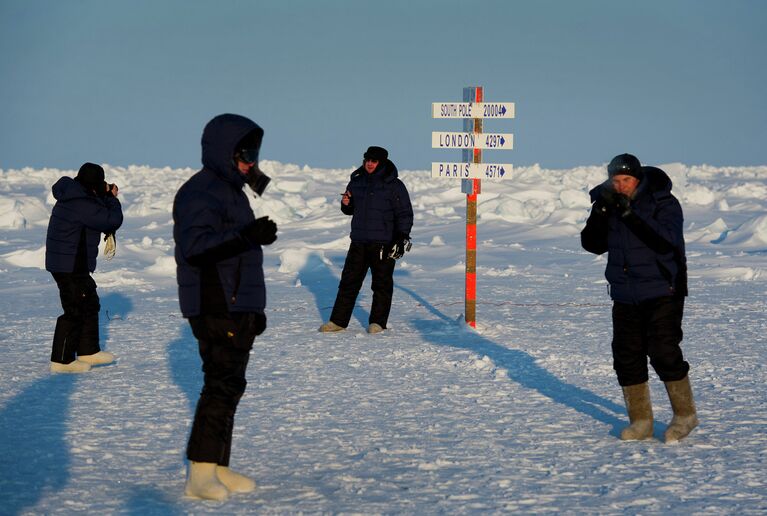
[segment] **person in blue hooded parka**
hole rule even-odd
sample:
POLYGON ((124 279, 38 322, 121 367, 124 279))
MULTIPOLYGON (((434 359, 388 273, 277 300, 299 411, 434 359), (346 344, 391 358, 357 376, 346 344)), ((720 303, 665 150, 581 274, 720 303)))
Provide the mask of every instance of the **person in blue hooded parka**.
POLYGON ((591 190, 592 209, 581 235, 583 249, 596 254, 608 253, 605 275, 608 282, 612 300, 613 339, 612 343, 613 365, 623 392, 630 423, 621 433, 621 440, 649 439, 653 434, 653 415, 649 389, 647 359, 665 385, 674 414, 665 434, 666 443, 686 437, 698 423, 695 405, 688 375, 690 366, 684 359, 681 347, 684 300, 688 293, 682 207, 671 191, 672 182, 664 171, 655 167, 643 166, 632 154, 620 154, 608 164, 608 180, 591 190))
POLYGON ((392 301, 395 261, 411 248, 410 234, 413 223, 413 212, 407 188, 398 177, 398 170, 392 161, 388 159, 388 151, 382 147, 372 146, 363 154, 363 165, 353 172, 341 200, 341 212, 351 217, 351 242, 345 261, 334 306, 328 322, 319 327, 319 332, 335 332, 344 330, 349 324, 356 300, 368 270, 371 271, 373 296, 367 332, 373 334, 386 330, 392 301))
POLYGON ((187 447, 189 470, 185 491, 186 496, 205 499, 224 500, 230 493, 251 491, 256 488, 253 480, 229 468, 235 411, 246 388, 246 369, 255 337, 265 332, 267 320, 264 312, 266 301, 262 245, 272 244, 277 239, 277 225, 267 217, 256 219, 243 188, 247 184, 260 196, 270 180, 258 167, 258 157, 264 132, 256 123, 241 115, 223 114, 211 119, 202 131, 202 168, 180 187, 174 199, 173 211, 175 250, 180 307, 198 342, 204 376, 204 384, 197 405, 187 447))
POLYGON ((102 233, 113 236, 124 220, 116 184, 106 184, 104 169, 97 164, 84 163, 74 178, 63 176, 51 188, 56 202, 52 211, 47 231, 45 261, 46 270, 51 273, 58 287, 64 314, 57 319, 52 348, 50 368, 52 372, 77 373, 88 371, 92 365, 107 364, 115 360, 114 354, 100 350, 98 319, 100 307, 96 284, 91 276, 96 267, 98 248, 102 233))

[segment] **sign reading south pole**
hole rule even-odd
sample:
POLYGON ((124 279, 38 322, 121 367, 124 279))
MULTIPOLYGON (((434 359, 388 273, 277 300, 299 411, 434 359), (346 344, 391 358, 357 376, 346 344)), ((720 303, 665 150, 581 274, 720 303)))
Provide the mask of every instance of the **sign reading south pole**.
POLYGON ((505 133, 479 133, 457 132, 432 132, 432 148, 449 149, 489 149, 502 150, 513 149, 513 134, 505 133))
POLYGON ((485 102, 474 103, 470 102, 436 102, 432 104, 432 118, 492 118, 511 119, 515 117, 515 107, 514 103, 508 102, 497 102, 493 103, 485 102))

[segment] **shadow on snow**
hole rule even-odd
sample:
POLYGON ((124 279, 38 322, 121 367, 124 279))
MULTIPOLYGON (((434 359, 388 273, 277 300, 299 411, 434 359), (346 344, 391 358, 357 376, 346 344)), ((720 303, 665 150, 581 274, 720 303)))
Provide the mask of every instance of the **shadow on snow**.
MULTIPOLYGON (((14 514, 25 512, 36 505, 45 495, 53 495, 66 487, 70 479, 71 460, 69 450, 71 444, 66 434, 69 428, 70 398, 82 376, 74 374, 55 374, 45 373, 44 377, 29 385, 0 410, 0 441, 4 447, 0 457, 0 496, 3 506, 3 513, 14 514)), ((103 308, 100 313, 99 328, 101 346, 109 337, 109 325, 117 312, 123 318, 133 307, 131 300, 122 294, 110 293, 99 300, 103 308)), ((87 441, 87 437, 79 434, 76 441, 87 441)))
MULTIPOLYGON (((555 402, 573 409, 612 427, 610 433, 615 436, 619 435, 620 430, 625 424, 624 418, 625 410, 622 406, 582 388, 565 382, 537 364, 534 357, 522 351, 502 346, 478 334, 469 332, 460 332, 456 337, 456 330, 444 331, 446 326, 455 327, 455 322, 411 289, 395 284, 396 288, 408 294, 438 318, 437 320, 413 320, 415 327, 420 330, 425 341, 438 345, 468 350, 481 355, 487 355, 497 366, 508 370, 508 378, 527 388, 535 390, 555 402)), ((312 253, 299 273, 300 282, 314 295, 318 312, 327 320, 325 313, 331 310, 337 287, 338 280, 320 256, 312 253)), ((354 315, 364 327, 367 323, 368 312, 355 306, 354 315)), ((407 275, 407 271, 395 271, 395 275, 399 277, 407 275)))
MULTIPOLYGON (((312 253, 307 257, 307 261, 299 271, 298 277, 302 285, 309 290, 314 297, 317 310, 323 323, 328 321, 337 295, 339 280, 331 270, 327 263, 317 253, 312 253)), ((365 329, 368 325, 369 312, 356 304, 352 315, 365 329)), ((368 273, 361 289, 363 295, 369 291, 370 279, 368 273)))
POLYGON ((50 374, 27 387, 10 401, 0 412, 0 440, 3 446, 3 452, 0 456, 0 497, 2 497, 3 513, 18 514, 33 507, 46 495, 53 495, 69 483, 71 462, 67 437, 70 397, 80 379, 78 375, 60 374, 50 374))
POLYGON ((168 344, 167 349, 168 364, 173 381, 185 395, 188 413, 191 417, 194 413, 203 384, 202 363, 199 355, 198 344, 187 321, 183 319, 180 328, 181 334, 179 338, 168 344))
POLYGON ((413 290, 396 284, 396 289, 403 290, 439 319, 413 319, 413 324, 421 333, 425 341, 438 345, 467 350, 482 355, 488 356, 497 366, 507 370, 508 378, 527 388, 532 389, 558 403, 595 419, 612 427, 610 434, 617 437, 625 423, 623 416, 625 409, 620 405, 599 396, 587 390, 565 382, 537 364, 534 357, 522 351, 502 346, 480 335, 469 331, 455 330, 456 322, 436 308, 413 290), (446 331, 446 326, 451 327, 450 331, 446 331))

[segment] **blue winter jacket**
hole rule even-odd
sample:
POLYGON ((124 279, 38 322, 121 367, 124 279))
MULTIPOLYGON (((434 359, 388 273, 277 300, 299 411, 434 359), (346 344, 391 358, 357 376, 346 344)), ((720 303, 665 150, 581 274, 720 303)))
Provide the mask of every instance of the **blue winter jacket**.
POLYGON ((413 222, 413 212, 407 189, 398 176, 397 167, 389 160, 385 160, 376 171, 370 174, 362 166, 354 171, 346 188, 352 194, 349 206, 340 205, 342 212, 352 216, 350 240, 357 243, 389 243, 399 238, 409 237, 413 222))
POLYGON ((254 122, 238 115, 219 115, 206 125, 202 138, 202 158, 203 168, 182 185, 175 197, 173 209, 175 251, 180 307, 185 318, 201 314, 201 279, 204 265, 197 258, 213 250, 234 243, 237 253, 218 260, 208 266, 216 268, 225 300, 215 300, 215 304, 225 304, 229 312, 263 312, 266 304, 266 295, 263 268, 263 255, 261 246, 250 244, 239 235, 243 227, 255 219, 244 189, 245 182, 233 159, 237 143, 252 131, 260 129, 254 122))
POLYGON ((52 192, 56 201, 51 214, 47 231, 45 263, 47 272, 75 272, 77 252, 83 232, 85 237, 84 247, 87 268, 91 273, 95 270, 101 233, 114 233, 122 225, 123 217, 120 201, 112 196, 99 197, 88 191, 82 184, 70 177, 62 177, 52 186, 52 192))
MULTIPOLYGON (((687 282, 685 248, 683 233, 683 213, 678 200, 671 194, 672 182, 665 172, 655 167, 643 167, 644 177, 640 183, 631 202, 631 215, 624 217, 612 212, 606 216, 598 214, 593 210, 581 235, 582 244, 585 249, 596 254, 608 253, 605 276, 609 283, 611 299, 618 302, 636 304, 649 299, 677 295, 687 295, 687 282)), ((611 188, 606 184, 601 184, 590 192, 592 202, 600 199, 600 188, 611 188)))

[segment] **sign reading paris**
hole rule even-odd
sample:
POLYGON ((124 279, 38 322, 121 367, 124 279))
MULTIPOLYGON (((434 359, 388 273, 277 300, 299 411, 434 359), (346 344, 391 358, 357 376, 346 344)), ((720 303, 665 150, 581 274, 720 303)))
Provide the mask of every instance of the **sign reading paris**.
POLYGON ((484 179, 497 179, 502 180, 511 178, 513 168, 512 164, 467 163, 464 162, 432 162, 431 177, 436 178, 484 179))

